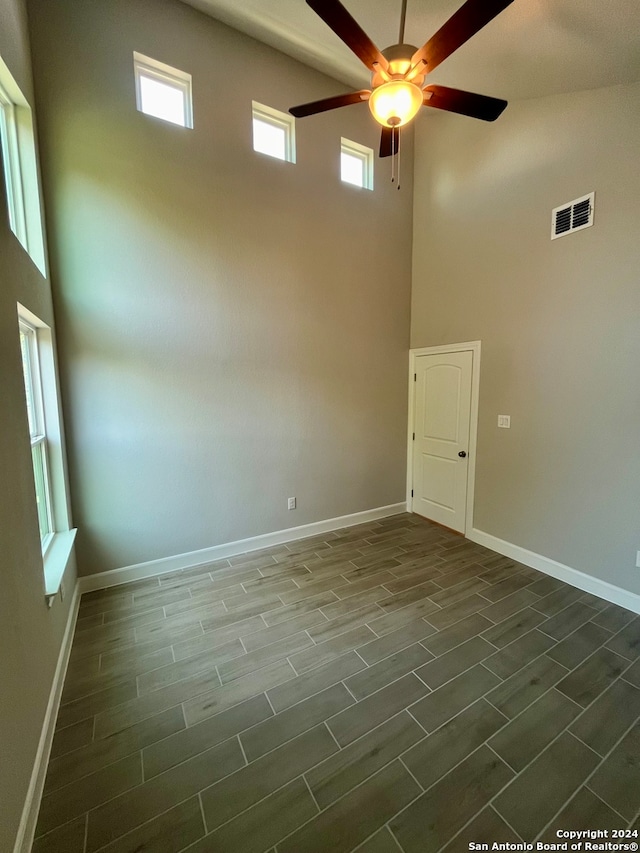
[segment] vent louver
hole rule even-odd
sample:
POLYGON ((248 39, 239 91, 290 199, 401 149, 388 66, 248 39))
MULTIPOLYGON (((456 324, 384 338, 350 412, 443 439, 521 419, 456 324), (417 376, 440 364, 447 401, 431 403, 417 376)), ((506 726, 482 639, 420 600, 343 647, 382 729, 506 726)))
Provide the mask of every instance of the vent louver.
POLYGON ((593 226, 595 193, 593 192, 585 196, 555 208, 552 212, 552 221, 551 240, 588 227, 593 226))

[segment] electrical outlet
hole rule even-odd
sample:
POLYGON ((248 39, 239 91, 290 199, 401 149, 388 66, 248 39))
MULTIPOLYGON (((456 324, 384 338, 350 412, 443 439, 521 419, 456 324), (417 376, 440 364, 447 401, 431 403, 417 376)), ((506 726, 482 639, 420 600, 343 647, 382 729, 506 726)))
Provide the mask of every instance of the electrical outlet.
POLYGON ((510 428, 510 415, 498 415, 498 420, 497 424, 499 428, 510 428))
POLYGON ((289 498, 288 499, 288 510, 292 510, 296 509, 296 499, 295 497, 291 497, 289 498))

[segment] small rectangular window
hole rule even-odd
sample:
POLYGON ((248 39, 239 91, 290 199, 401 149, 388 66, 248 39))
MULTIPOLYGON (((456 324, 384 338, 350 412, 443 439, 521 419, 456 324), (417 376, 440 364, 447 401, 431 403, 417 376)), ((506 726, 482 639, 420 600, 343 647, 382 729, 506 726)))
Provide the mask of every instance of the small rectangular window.
POLYGON ((295 153, 295 121, 292 116, 253 101, 252 105, 253 127, 253 147, 255 151, 292 163, 296 162, 295 153))
POLYGON ((372 149, 341 137, 341 181, 366 189, 373 190, 373 162, 374 153, 372 149))
POLYGON ((134 51, 134 61, 137 109, 145 114, 188 128, 193 128, 193 119, 191 85, 192 80, 191 75, 134 51))
POLYGON ((0 150, 2 158, 9 224, 13 232, 42 274, 46 276, 45 252, 35 145, 35 138, 31 108, 25 99, 5 63, 0 59, 0 150))

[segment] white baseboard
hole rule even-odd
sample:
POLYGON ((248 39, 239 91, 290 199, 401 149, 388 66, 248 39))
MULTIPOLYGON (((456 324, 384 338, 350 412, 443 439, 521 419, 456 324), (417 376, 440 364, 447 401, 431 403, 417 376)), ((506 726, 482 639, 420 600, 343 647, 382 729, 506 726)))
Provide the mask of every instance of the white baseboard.
POLYGON ((32 847, 50 754, 59 706, 75 629, 80 599, 80 591, 78 583, 76 583, 56 667, 43 724, 33 769, 17 835, 13 853, 29 853, 32 847))
POLYGON ((633 612, 640 613, 640 595, 616 586, 606 581, 600 579, 509 542, 474 528, 466 537, 472 541, 488 548, 525 565, 540 571, 633 612))
POLYGON ((153 577, 170 572, 197 567, 214 561, 265 548, 372 521, 406 512, 407 508, 405 501, 360 512, 282 530, 174 556, 154 560, 79 578, 81 593, 109 587, 129 582, 153 577))

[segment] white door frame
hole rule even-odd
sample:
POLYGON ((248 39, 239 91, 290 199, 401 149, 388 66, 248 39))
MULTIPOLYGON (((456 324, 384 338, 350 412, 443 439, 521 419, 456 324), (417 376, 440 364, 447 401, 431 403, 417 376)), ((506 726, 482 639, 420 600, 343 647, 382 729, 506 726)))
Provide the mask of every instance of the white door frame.
POLYGON ((413 464, 415 401, 416 384, 414 378, 416 371, 416 358, 422 356, 467 351, 471 351, 473 355, 471 386, 471 402, 467 475, 467 492, 464 535, 468 537, 474 527, 473 520, 478 417, 481 341, 474 341, 413 349, 409 353, 409 402, 407 444, 407 487, 406 491, 407 511, 413 512, 412 484, 413 474, 413 464))

